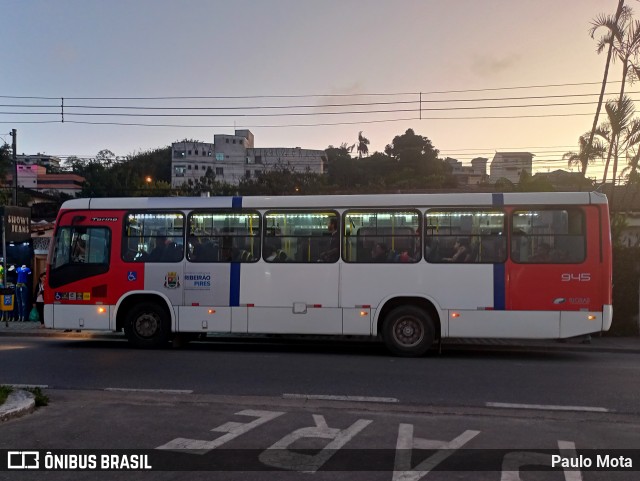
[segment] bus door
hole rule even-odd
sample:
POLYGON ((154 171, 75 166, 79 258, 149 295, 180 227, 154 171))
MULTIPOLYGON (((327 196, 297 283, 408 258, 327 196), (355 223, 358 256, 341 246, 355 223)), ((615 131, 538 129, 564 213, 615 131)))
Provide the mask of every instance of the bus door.
POLYGON ((602 267, 600 242, 599 215, 598 206, 561 206, 552 208, 516 208, 512 210, 510 258, 506 265, 506 290, 505 309, 513 311, 530 311, 527 315, 530 321, 523 334, 542 337, 567 337, 600 330, 594 319, 587 321, 590 312, 601 312, 603 301, 601 294, 601 272, 602 267))
MULTIPOLYGON (((49 266, 48 289, 45 293, 45 303, 54 305, 48 311, 53 310, 53 322, 50 327, 61 328, 88 329, 110 329, 110 318, 109 305, 114 303, 117 296, 113 289, 115 285, 112 278, 111 262, 118 254, 118 243, 113 240, 118 239, 122 223, 122 213, 111 211, 98 212, 78 211, 70 211, 64 213, 59 217, 49 266)), ((52 316, 46 315, 47 320, 52 316)))

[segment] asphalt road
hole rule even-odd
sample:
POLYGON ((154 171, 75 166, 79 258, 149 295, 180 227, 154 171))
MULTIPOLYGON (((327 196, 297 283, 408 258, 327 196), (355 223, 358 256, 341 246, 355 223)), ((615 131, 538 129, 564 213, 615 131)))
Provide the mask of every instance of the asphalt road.
POLYGON ((126 342, 115 340, 3 337, 0 346, 2 361, 0 384, 44 385, 52 403, 32 414, 0 424, 0 479, 209 480, 380 480, 407 481, 459 479, 489 481, 544 480, 599 481, 636 479, 640 470, 640 418, 637 386, 640 376, 636 353, 534 351, 450 350, 418 359, 391 358, 381 346, 369 343, 288 342, 232 343, 194 343, 185 349, 148 351, 134 350, 126 342), (146 455, 153 470, 93 472, 67 468, 40 471, 8 470, 3 463, 8 450, 38 454, 41 464, 49 452, 63 464, 72 456, 95 456, 99 466, 101 456, 146 455), (634 466, 618 470, 608 467, 594 470, 597 456, 622 456, 634 466), (550 467, 553 453, 566 459, 592 458, 594 466, 573 468, 550 467))
POLYGON ((274 342, 270 343, 194 343, 185 349, 144 351, 131 348, 126 342, 106 340, 81 340, 4 337, 1 348, 3 360, 0 384, 21 384, 44 385, 58 389, 141 389, 182 390, 204 394, 248 396, 351 396, 393 399, 402 404, 438 406, 485 407, 495 404, 521 404, 583 408, 587 411, 640 415, 640 366, 637 355, 632 353, 454 350, 417 359, 406 359, 389 356, 381 346, 375 344, 274 342))

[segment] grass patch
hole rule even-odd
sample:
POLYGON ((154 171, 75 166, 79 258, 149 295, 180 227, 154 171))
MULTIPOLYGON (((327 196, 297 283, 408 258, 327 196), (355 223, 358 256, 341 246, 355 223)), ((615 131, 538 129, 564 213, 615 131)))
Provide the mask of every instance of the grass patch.
POLYGON ((30 388, 25 388, 26 391, 30 392, 34 395, 35 399, 35 406, 38 407, 47 406, 49 402, 49 398, 42 392, 41 388, 37 387, 30 388))
POLYGON ((3 386, 0 386, 0 405, 4 404, 4 403, 9 395, 13 390, 10 386, 1 385, 3 386))

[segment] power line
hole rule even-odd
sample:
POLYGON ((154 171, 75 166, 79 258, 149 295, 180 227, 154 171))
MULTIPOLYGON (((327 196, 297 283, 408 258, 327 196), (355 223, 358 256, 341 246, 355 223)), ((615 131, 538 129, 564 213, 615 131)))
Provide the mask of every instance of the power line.
MULTIPOLYGON (((120 96, 114 97, 73 97, 17 96, 0 95, 0 98, 44 100, 58 100, 62 98, 70 100, 173 100, 188 99, 193 100, 216 99, 253 99, 282 98, 351 97, 374 96, 424 95, 450 93, 459 93, 493 91, 524 89, 562 87, 573 86, 601 85, 601 82, 579 82, 575 83, 567 83, 534 85, 471 89, 414 92, 373 93, 329 94, 325 93, 321 94, 255 95, 221 96, 163 96, 129 97, 120 96)), ((608 81, 609 84, 616 83, 620 83, 620 81, 608 81)))
MULTIPOLYGON (((203 107, 189 107, 183 106, 173 107, 110 105, 81 105, 67 104, 63 106, 55 104, 0 104, 0 107, 23 108, 42 108, 69 109, 73 108, 82 109, 111 109, 134 110, 249 110, 272 109, 317 108, 362 106, 433 103, 477 102, 543 99, 600 96, 596 93, 531 96, 507 97, 472 98, 453 98, 436 100, 420 99, 386 102, 363 102, 316 104, 272 105, 266 105, 203 107)), ((640 91, 628 91, 627 94, 640 93, 640 91)), ((610 92, 604 95, 613 95, 610 92)))

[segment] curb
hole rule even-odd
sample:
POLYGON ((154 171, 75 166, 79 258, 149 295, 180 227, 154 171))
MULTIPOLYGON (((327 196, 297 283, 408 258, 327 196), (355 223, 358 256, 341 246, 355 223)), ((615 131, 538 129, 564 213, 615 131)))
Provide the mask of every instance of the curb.
POLYGON ((584 345, 569 344, 565 343, 551 344, 527 344, 521 343, 493 345, 489 344, 470 343, 466 344, 460 343, 450 343, 452 344, 443 343, 442 351, 450 350, 454 351, 475 350, 498 351, 506 352, 511 351, 520 351, 533 352, 537 351, 564 352, 592 352, 615 353, 636 353, 640 354, 640 347, 623 347, 584 345))
POLYGON ((5 403, 0 406, 0 422, 15 418, 33 412, 35 409, 35 396, 30 392, 22 390, 14 390, 9 395, 5 403))

